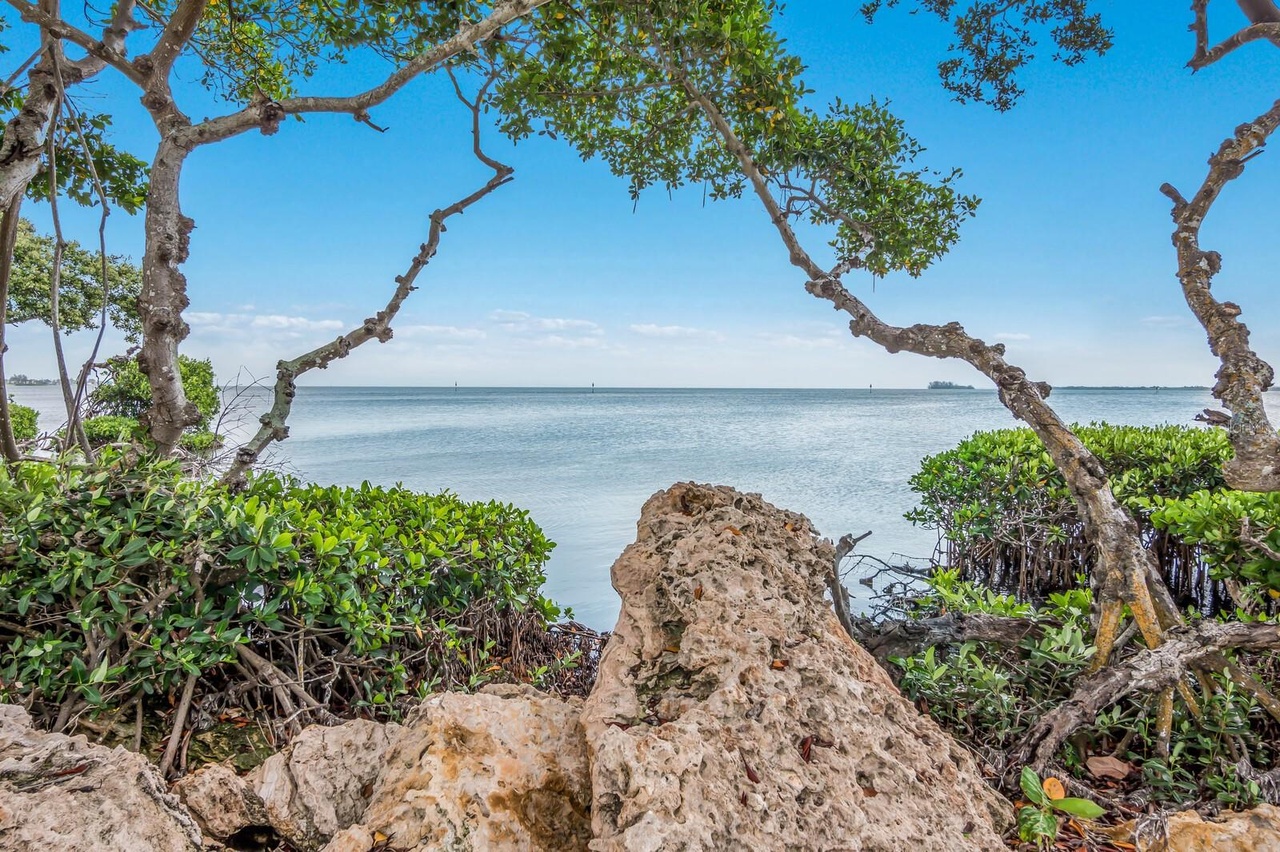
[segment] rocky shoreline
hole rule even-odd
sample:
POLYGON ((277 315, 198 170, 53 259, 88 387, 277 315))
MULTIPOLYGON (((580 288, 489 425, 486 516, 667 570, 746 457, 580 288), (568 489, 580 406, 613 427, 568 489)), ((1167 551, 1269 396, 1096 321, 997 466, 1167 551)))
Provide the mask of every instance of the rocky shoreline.
MULTIPOLYGON (((360 721, 307 729, 285 749, 242 777, 228 764, 212 764, 166 787, 157 769, 135 752, 92 745, 84 737, 37 732, 19 707, 0 707, 0 850, 122 850, 186 852, 203 849, 369 852, 376 850, 524 850, 613 852, 659 850, 1000 850, 1014 809, 986 783, 973 757, 902 697, 875 660, 843 632, 823 600, 824 580, 835 553, 803 517, 728 488, 681 483, 652 497, 643 508, 636 538, 611 569, 623 608, 589 698, 563 700, 526 686, 496 685, 471 694, 432 695, 400 725, 360 721)), ((1279 819, 1264 806, 1253 813, 1246 846, 1151 846, 1142 848, 1280 849, 1279 819)))

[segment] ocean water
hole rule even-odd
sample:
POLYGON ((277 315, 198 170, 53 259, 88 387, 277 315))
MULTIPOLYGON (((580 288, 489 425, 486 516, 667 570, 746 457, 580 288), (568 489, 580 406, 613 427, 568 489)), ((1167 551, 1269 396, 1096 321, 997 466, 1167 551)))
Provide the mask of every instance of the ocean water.
MULTIPOLYGON (((874 532, 858 549, 877 556, 929 557, 935 545, 935 533, 912 526, 902 515, 916 504, 908 483, 922 457, 949 448, 974 431, 1018 425, 990 390, 822 390, 301 388, 290 420, 291 438, 277 448, 274 460, 303 479, 322 483, 403 485, 423 491, 451 490, 466 499, 504 501, 526 508, 557 545, 548 567, 548 593, 593 628, 612 628, 619 606, 609 580, 609 565, 633 538, 640 506, 655 492, 683 479, 725 485, 761 494, 775 505, 805 513, 826 537, 874 532)), ((1133 389, 1058 389, 1050 399, 1066 421, 1141 425, 1186 424, 1203 408, 1215 405, 1207 390, 1133 389)), ((14 388, 15 399, 42 410, 41 428, 56 428, 60 406, 56 388, 14 388)), ((237 403, 254 412, 266 409, 266 390, 256 389, 241 396, 237 403)), ((242 432, 253 421, 232 426, 242 432)))

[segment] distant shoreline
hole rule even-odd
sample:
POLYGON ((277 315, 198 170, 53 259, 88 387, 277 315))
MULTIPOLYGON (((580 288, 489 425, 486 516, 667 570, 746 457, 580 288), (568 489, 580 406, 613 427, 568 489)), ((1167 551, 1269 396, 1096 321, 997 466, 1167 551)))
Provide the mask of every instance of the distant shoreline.
MULTIPOLYGON (((299 390, 419 390, 442 391, 523 391, 626 392, 651 391, 676 392, 733 391, 805 392, 925 392, 928 388, 918 387, 698 387, 620 386, 539 385, 519 386, 490 385, 460 386, 448 385, 300 385, 299 390)), ((1053 391, 1211 391, 1209 386, 1103 386, 1061 385, 1052 387, 1053 391)), ((253 390, 255 386, 225 385, 221 390, 230 392, 253 390)), ((959 386, 956 390, 995 391, 994 387, 959 386)), ((256 386, 264 393, 272 393, 272 385, 256 386)))

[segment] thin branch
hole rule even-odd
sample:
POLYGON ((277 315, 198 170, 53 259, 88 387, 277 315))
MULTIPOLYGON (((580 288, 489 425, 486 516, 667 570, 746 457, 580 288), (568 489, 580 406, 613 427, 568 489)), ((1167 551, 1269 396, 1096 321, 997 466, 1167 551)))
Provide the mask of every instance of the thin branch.
POLYGON ((463 25, 456 34, 424 51, 397 69, 376 86, 352 96, 304 96, 275 101, 262 99, 237 112, 205 121, 185 131, 183 142, 191 146, 207 144, 235 136, 257 127, 269 135, 274 133, 285 116, 312 113, 345 113, 362 120, 368 117, 368 110, 383 103, 419 76, 431 72, 497 34, 504 26, 553 0, 506 0, 497 4, 489 15, 480 21, 463 25))
POLYGON ((4 355, 7 351, 5 332, 7 321, 8 293, 11 278, 21 205, 23 200, 23 193, 19 192, 12 198, 3 214, 3 219, 0 223, 0 452, 8 463, 16 463, 21 459, 12 428, 12 415, 9 403, 4 364, 4 355))
MULTIPOLYGON (((59 312, 62 264, 65 245, 58 205, 57 148, 56 133, 50 132, 46 141, 48 164, 49 200, 55 237, 49 286, 50 298, 50 312, 49 319, 52 333, 59 379, 67 415, 67 423, 63 446, 69 449, 73 443, 79 444, 86 457, 92 459, 93 455, 79 419, 75 395, 72 390, 62 343, 59 312)), ((60 106, 55 106, 52 122, 56 126, 60 111, 60 106)), ((57 65, 57 50, 55 45, 51 53, 53 64, 57 65)), ((59 90, 60 103, 65 93, 59 90)))
POLYGON ((412 261, 406 273, 396 277, 397 287, 383 310, 365 320, 364 324, 331 342, 289 361, 279 361, 272 408, 260 418, 261 429, 237 451, 235 459, 223 476, 223 483, 242 485, 248 471, 271 443, 286 440, 290 432, 286 424, 296 392, 295 379, 313 369, 324 369, 331 363, 348 355, 351 350, 374 338, 385 343, 393 337, 391 324, 407 297, 416 289, 415 280, 435 255, 447 220, 454 215, 458 215, 511 180, 514 169, 493 159, 483 152, 480 141, 480 117, 484 94, 495 78, 491 75, 482 86, 474 102, 469 101, 459 92, 459 96, 472 112, 473 147, 476 157, 493 170, 495 174, 480 188, 454 203, 431 214, 428 238, 412 261))
POLYGON ((28 70, 35 61, 48 49, 48 45, 42 44, 0 85, 0 94, 6 94, 10 91, 15 80, 23 73, 28 70))
POLYGON ((111 211, 107 194, 98 174, 77 109, 67 97, 65 102, 77 132, 85 162, 101 207, 98 230, 100 259, 100 279, 102 290, 102 305, 100 313, 98 331, 90 354, 82 366, 76 385, 76 410, 79 411, 90 373, 97 360, 108 322, 108 312, 111 295, 105 232, 108 217, 111 211))

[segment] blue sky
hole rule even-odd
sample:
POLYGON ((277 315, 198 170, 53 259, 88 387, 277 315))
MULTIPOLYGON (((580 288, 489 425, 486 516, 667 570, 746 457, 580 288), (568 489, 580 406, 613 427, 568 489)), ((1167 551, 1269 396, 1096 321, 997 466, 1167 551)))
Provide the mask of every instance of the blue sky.
MULTIPOLYGON (((1117 35, 1113 52, 1075 68, 1037 61, 1023 78, 1028 95, 1010 114, 951 102, 935 76, 950 34, 937 19, 896 10, 868 27, 846 0, 793 0, 778 26, 807 64, 815 101, 887 99, 926 148, 925 164, 965 170, 963 188, 984 200, 956 248, 920 279, 850 277, 846 282, 887 320, 897 323, 961 321, 974 334, 1007 343, 1010 360, 1053 384, 1211 384, 1215 367, 1177 286, 1164 180, 1190 194, 1203 177, 1206 158, 1236 126, 1264 111, 1280 93, 1280 51, 1256 44, 1193 76, 1184 66, 1193 46, 1186 3, 1099 3, 1117 35)), ((845 320, 809 295, 755 201, 704 204, 700 190, 646 194, 634 208, 623 182, 551 139, 511 147, 494 132, 489 150, 516 167, 516 180, 454 223, 386 345, 368 344, 328 370, 302 379, 311 384, 606 386, 917 387, 934 378, 984 383, 967 365, 885 353, 849 336, 845 320)), ((469 155, 467 118, 443 79, 427 78, 373 114, 386 135, 337 116, 286 124, 275 137, 247 136, 196 152, 187 165, 182 204, 197 223, 189 264, 192 333, 183 352, 213 358, 220 378, 272 374, 274 362, 332 338, 380 307, 425 235, 426 216, 488 177, 469 155)), ((1225 256, 1214 291, 1243 305, 1259 353, 1275 363, 1280 353, 1273 205, 1280 164, 1264 154, 1223 197, 1203 231, 1204 244, 1225 256)), ((86 108, 116 112, 119 142, 148 158, 155 135, 134 94, 106 72, 84 101, 86 108)), ((30 324, 10 330, 9 372, 53 375, 47 329, 30 324)), ((116 212, 109 224, 110 251, 141 257, 142 221, 116 212)), ((377 67, 357 64, 323 80, 325 92, 350 92, 372 79, 377 67)), ((96 215, 67 214, 69 236, 93 242, 96 215)), ((1219 37, 1239 21, 1233 2, 1213 0, 1219 37)), ((72 358, 88 350, 82 334, 71 340, 72 358)))

